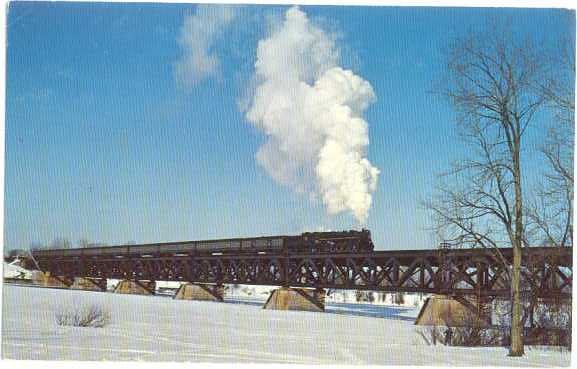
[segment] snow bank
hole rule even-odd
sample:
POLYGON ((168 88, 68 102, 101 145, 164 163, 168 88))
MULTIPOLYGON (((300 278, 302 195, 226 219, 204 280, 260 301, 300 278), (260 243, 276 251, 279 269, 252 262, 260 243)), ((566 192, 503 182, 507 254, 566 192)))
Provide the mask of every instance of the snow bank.
POLYGON ((421 338, 416 335, 412 317, 417 313, 417 308, 336 303, 328 305, 329 313, 263 310, 260 304, 239 304, 176 300, 152 296, 118 295, 109 293, 50 289, 5 285, 3 302, 2 349, 5 359, 190 361, 199 362, 263 362, 314 364, 457 365, 478 366, 569 366, 570 353, 528 349, 524 358, 508 358, 506 348, 463 348, 425 345, 421 338), (56 312, 67 306, 79 306, 95 303, 111 312, 112 322, 104 328, 82 328, 57 326, 54 319, 56 312), (379 312, 378 318, 372 317, 372 312, 379 312))
POLYGON ((25 269, 18 265, 17 266, 15 261, 11 263, 3 262, 3 278, 24 279, 32 279, 32 271, 25 269))

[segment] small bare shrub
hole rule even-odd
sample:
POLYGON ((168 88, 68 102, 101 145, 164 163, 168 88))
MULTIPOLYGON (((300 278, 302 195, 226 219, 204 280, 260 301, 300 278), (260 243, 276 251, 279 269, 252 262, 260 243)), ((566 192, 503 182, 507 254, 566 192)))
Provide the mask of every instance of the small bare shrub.
POLYGON ((69 310, 64 310, 57 312, 55 317, 57 325, 64 326, 85 327, 100 328, 106 326, 110 321, 110 313, 97 305, 92 305, 85 307, 79 307, 69 310))

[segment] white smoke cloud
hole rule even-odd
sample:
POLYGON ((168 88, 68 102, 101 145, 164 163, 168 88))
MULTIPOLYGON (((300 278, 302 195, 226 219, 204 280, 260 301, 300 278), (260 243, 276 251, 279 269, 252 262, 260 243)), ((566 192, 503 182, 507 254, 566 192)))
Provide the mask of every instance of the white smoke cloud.
POLYGON ((213 49, 215 43, 222 35, 227 26, 235 19, 237 12, 235 7, 223 5, 198 5, 195 14, 186 17, 180 31, 179 42, 183 52, 182 57, 174 64, 174 75, 178 84, 187 89, 191 88, 204 79, 217 75, 220 67, 220 59, 213 49))
POLYGON ((338 66, 339 52, 331 36, 310 22, 305 13, 297 7, 292 7, 286 13, 283 23, 265 39, 259 41, 255 69, 256 88, 246 115, 248 120, 267 135, 267 142, 259 149, 256 158, 273 179, 298 191, 311 193, 321 198, 330 215, 347 211, 353 214, 360 224, 366 221, 376 187, 379 170, 366 159, 366 148, 369 144, 367 123, 362 116, 367 107, 375 100, 375 94, 369 83, 353 73, 338 66))

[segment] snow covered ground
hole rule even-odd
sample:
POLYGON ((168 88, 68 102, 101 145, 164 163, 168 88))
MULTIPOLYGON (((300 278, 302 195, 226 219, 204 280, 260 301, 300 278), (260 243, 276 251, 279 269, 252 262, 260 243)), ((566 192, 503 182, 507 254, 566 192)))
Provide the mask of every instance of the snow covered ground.
POLYGON ((28 279, 32 278, 32 272, 19 266, 17 260, 11 263, 3 262, 3 274, 4 278, 21 279, 28 279))
POLYGON ((3 295, 2 351, 4 358, 16 359, 71 360, 132 360, 153 361, 244 362, 372 364, 405 365, 459 365, 570 366, 570 353, 550 350, 528 348, 524 358, 509 358, 505 348, 462 348, 426 345, 416 334, 413 319, 419 309, 412 307, 338 303, 329 303, 326 313, 262 310, 260 302, 263 296, 244 297, 247 303, 222 303, 174 300, 164 297, 121 295, 105 293, 5 285, 3 295), (97 304, 110 311, 112 322, 104 328, 59 327, 55 322, 55 313, 66 307, 97 304))

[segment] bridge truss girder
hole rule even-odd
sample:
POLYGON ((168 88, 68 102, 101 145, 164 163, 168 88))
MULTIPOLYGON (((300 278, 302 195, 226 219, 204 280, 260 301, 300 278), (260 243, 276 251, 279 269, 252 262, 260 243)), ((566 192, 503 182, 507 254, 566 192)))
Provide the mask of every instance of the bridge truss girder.
MULTIPOLYGON (((197 283, 269 285, 282 286, 366 290, 390 292, 408 292, 435 293, 451 295, 473 295, 493 297, 509 295, 509 279, 506 264, 512 259, 512 250, 463 249, 452 250, 379 251, 362 254, 310 254, 288 255, 284 254, 258 255, 170 255, 147 257, 131 257, 50 258, 38 260, 41 269, 57 276, 163 281, 177 281, 197 283)), ((568 248, 525 248, 523 258, 522 283, 523 293, 538 297, 571 297, 572 279, 572 250, 568 248)))

